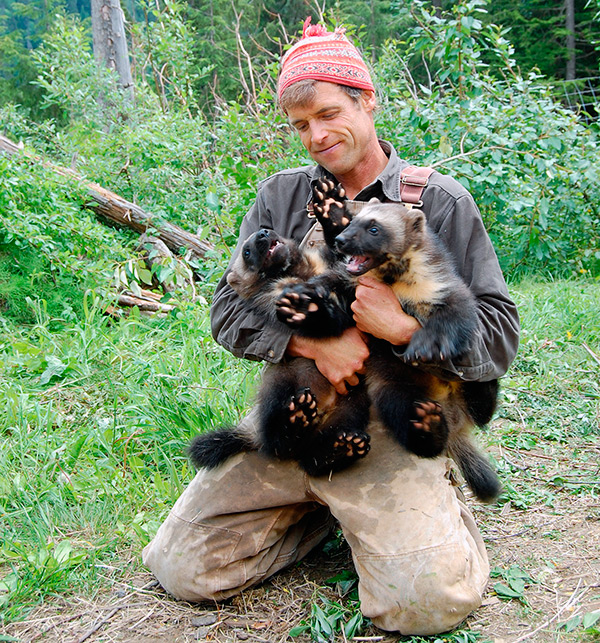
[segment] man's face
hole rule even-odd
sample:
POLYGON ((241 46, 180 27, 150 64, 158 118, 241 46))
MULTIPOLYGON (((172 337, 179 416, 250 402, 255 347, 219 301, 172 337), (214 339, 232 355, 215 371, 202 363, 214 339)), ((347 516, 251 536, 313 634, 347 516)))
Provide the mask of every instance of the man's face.
POLYGON ((364 92, 356 102, 336 84, 325 82, 316 82, 317 95, 309 106, 288 108, 288 116, 291 124, 298 132, 302 142, 313 159, 340 179, 345 175, 359 168, 372 153, 372 145, 378 146, 372 115, 375 104, 375 92, 364 92))

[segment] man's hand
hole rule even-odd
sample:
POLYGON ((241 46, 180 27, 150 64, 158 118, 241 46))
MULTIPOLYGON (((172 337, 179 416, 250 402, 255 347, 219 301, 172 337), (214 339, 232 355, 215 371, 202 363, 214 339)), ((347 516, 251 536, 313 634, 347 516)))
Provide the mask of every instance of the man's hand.
POLYGON ((347 394, 346 384, 353 386, 357 385, 359 381, 358 374, 364 372, 364 364, 369 354, 369 350, 364 336, 356 327, 350 327, 339 337, 320 339, 309 338, 292 335, 287 348, 288 355, 305 357, 314 360, 318 370, 334 387, 339 394, 347 394))
POLYGON ((356 298, 351 306, 356 324, 358 329, 373 336, 387 341, 395 345, 403 345, 408 344, 414 333, 421 327, 418 321, 404 312, 397 298, 390 287, 370 277, 360 277, 356 289, 356 298))

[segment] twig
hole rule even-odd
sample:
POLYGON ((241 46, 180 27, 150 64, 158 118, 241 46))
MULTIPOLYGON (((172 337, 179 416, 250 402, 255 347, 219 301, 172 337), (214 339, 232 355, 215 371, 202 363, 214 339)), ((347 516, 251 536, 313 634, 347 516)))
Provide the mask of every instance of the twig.
POLYGON ((596 362, 599 366, 600 364, 600 358, 589 348, 585 342, 581 344, 584 348, 596 362))
POLYGON ((82 643, 85 641, 97 631, 117 613, 123 606, 117 606, 102 619, 95 624, 92 628, 76 641, 76 643, 82 643))
POLYGON ((156 606, 154 606, 146 615, 141 618, 135 623, 131 626, 127 628, 130 630, 133 630, 146 620, 155 612, 156 608, 156 606))
MULTIPOLYGON (((57 623, 52 623, 33 636, 30 640, 33 641, 36 639, 46 635, 51 630, 56 628, 80 617, 82 615, 79 613, 62 618, 57 623)), ((56 617, 54 615, 43 619, 37 619, 41 621, 50 619, 56 617)))
POLYGON ((554 616, 543 623, 534 630, 516 639, 511 643, 519 643, 532 637, 540 631, 545 628, 558 619, 565 610, 571 607, 588 591, 588 587, 584 588, 578 595, 577 593, 582 582, 580 581, 570 598, 560 607, 554 616))

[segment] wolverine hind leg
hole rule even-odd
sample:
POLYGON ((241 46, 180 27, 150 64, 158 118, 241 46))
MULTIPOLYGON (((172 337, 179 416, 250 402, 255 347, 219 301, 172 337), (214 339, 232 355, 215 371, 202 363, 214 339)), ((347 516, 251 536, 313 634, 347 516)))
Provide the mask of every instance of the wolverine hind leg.
POLYGON ((364 383, 361 383, 344 396, 338 396, 333 406, 321 417, 310 439, 306 441, 306 446, 300 461, 301 466, 311 475, 326 475, 332 472, 341 470, 367 455, 370 449, 370 437, 367 432, 369 417, 369 400, 364 383))
POLYGON ((262 450, 269 455, 284 459, 298 459, 314 430, 313 425, 317 417, 317 399, 309 387, 302 387, 290 395, 283 385, 279 390, 272 393, 261 401, 260 410, 260 426, 262 450))

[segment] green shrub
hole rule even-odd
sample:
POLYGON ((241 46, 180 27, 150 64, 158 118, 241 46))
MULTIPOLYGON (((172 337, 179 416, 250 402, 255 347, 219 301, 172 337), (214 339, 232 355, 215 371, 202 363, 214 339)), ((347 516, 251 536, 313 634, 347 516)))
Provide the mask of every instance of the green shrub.
POLYGON ((598 136, 553 98, 547 83, 533 74, 523 79, 512 59, 512 47, 501 30, 493 25, 484 26, 481 20, 485 3, 480 0, 465 0, 455 5, 451 16, 439 17, 418 0, 411 3, 418 25, 406 43, 390 42, 375 68, 379 84, 383 88, 379 124, 383 134, 393 140, 406 158, 421 164, 431 164, 454 176, 472 192, 480 208, 505 272, 512 276, 540 271, 560 275, 589 271, 595 275, 600 274, 600 251, 597 241, 600 231, 600 172, 598 136), (494 76, 489 61, 502 71, 501 77, 494 76))

